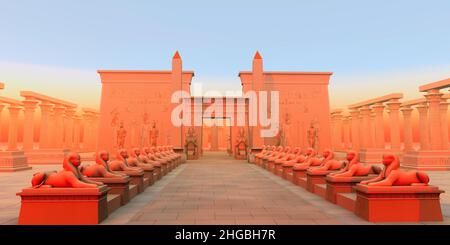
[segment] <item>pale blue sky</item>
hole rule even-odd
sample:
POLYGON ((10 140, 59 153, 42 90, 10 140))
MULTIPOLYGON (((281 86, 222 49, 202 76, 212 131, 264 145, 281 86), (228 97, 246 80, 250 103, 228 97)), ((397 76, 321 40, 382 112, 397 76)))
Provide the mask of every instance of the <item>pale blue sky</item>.
POLYGON ((81 70, 95 73, 96 69, 170 69, 170 57, 178 48, 183 59, 184 69, 195 70, 197 80, 218 85, 229 83, 239 87, 238 71, 250 69, 254 50, 260 50, 267 70, 318 71, 331 71, 335 73, 333 80, 337 91, 344 90, 353 83, 364 82, 364 78, 376 74, 387 74, 439 70, 432 79, 448 74, 450 64, 450 0, 412 1, 367 1, 355 0, 327 1, 323 0, 271 1, 144 1, 130 0, 48 1, 0 0, 0 62, 30 64, 81 70))

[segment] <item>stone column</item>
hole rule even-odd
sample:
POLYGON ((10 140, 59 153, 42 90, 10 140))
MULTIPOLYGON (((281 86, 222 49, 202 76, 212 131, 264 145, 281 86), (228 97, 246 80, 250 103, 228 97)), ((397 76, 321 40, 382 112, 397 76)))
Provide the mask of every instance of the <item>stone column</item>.
POLYGON ((335 115, 336 114, 332 113, 330 115, 330 124, 331 140, 331 145, 332 149, 336 149, 336 141, 335 124, 335 115))
POLYGON ((429 124, 430 138, 430 142, 431 150, 440 150, 441 148, 441 127, 440 104, 442 95, 443 94, 438 91, 440 90, 430 90, 425 96, 427 99, 429 107, 429 124))
POLYGON ((369 106, 363 106, 360 110, 362 118, 362 123, 361 127, 362 131, 361 133, 362 141, 361 147, 363 148, 367 148, 369 147, 370 133, 370 114, 371 110, 370 110, 369 106))
POLYGON ((56 146, 56 136, 55 127, 56 125, 55 120, 55 116, 54 109, 50 112, 49 117, 49 123, 47 131, 48 136, 49 140, 49 148, 55 148, 56 146))
POLYGON ((86 151, 90 151, 91 149, 91 138, 92 134, 91 119, 92 121, 91 114, 87 112, 83 114, 83 150, 86 151))
POLYGON ((32 151, 34 148, 34 113, 36 108, 39 101, 30 99, 27 99, 23 101, 24 107, 24 124, 23 145, 23 150, 26 151, 32 151))
POLYGON ((343 117, 343 135, 344 145, 344 149, 346 149, 346 150, 350 148, 350 131, 349 127, 350 127, 349 123, 350 119, 348 116, 344 116, 346 117, 343 117))
POLYGON ((73 143, 74 141, 73 149, 75 150, 79 150, 80 148, 80 136, 81 130, 80 132, 81 124, 81 120, 82 120, 81 116, 77 115, 74 115, 73 118, 74 126, 73 143))
POLYGON ((428 121, 428 107, 426 102, 420 104, 416 107, 419 113, 419 125, 420 131, 419 129, 420 135, 420 150, 428 150, 429 148, 429 140, 428 121))
POLYGON ((42 101, 39 106, 40 106, 41 112, 40 132, 39 139, 39 148, 42 149, 49 148, 50 146, 50 137, 48 131, 50 129, 49 125, 50 121, 50 114, 53 107, 53 104, 49 103, 46 101, 42 101))
POLYGON ((63 148, 64 144, 64 124, 63 117, 66 109, 65 107, 60 105, 56 105, 54 109, 54 121, 55 125, 54 127, 55 141, 55 145, 53 145, 57 148, 63 148))
POLYGON ((391 147, 392 150, 399 150, 400 148, 400 141, 399 120, 399 112, 400 104, 401 104, 397 99, 393 99, 387 103, 388 109, 389 107, 390 127, 391 147))
POLYGON ((8 151, 17 151, 17 141, 18 121, 18 117, 19 113, 22 108, 19 106, 15 105, 11 105, 8 107, 9 113, 9 123, 8 142, 8 151))
POLYGON ((342 149, 342 117, 341 112, 337 112, 335 115, 335 124, 336 146, 335 144, 336 149, 342 149))
POLYGON ((376 114, 372 111, 371 110, 370 119, 370 136, 368 148, 374 148, 375 144, 375 132, 376 118, 376 114))
POLYGON ((95 152, 97 150, 98 140, 98 132, 99 118, 99 114, 95 113, 97 114, 94 114, 93 127, 92 142, 92 148, 95 152))
POLYGON ((350 112, 352 120, 351 121, 352 145, 352 149, 354 150, 358 150, 360 146, 359 141, 359 110, 357 109, 355 109, 351 111, 350 112))
POLYGON ((450 146, 449 141, 448 122, 448 105, 449 103, 445 100, 447 99, 442 99, 441 103, 440 104, 441 127, 441 138, 442 150, 449 150, 450 146))
MULTIPOLYGON (((1 104, 0 102, 0 125, 1 127, 1 122, 2 122, 1 118, 1 114, 3 110, 3 109, 5 106, 5 104, 1 104)), ((0 90, 1 88, 1 84, 3 83, 0 83, 0 90)))
POLYGON ((65 148, 72 149, 74 148, 74 115, 76 111, 76 110, 72 108, 68 108, 65 113, 66 117, 66 124, 64 136, 64 144, 65 148))
POLYGON ((405 107, 401 108, 404 120, 404 151, 408 152, 413 150, 412 139, 412 131, 411 118, 411 114, 413 109, 408 106, 409 107, 405 107))
POLYGON ((375 147, 380 149, 384 149, 385 147, 384 125, 383 114, 384 106, 381 102, 376 104, 371 107, 374 109, 375 115, 375 147))

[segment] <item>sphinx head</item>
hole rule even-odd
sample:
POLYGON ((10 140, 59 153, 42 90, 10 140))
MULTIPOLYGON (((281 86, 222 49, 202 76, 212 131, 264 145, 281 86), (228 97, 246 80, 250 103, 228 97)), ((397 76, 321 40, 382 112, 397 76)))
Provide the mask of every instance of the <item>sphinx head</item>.
POLYGON ((138 157, 140 154, 140 149, 136 147, 132 149, 133 156, 138 157))
POLYGON ((323 157, 326 158, 327 158, 332 154, 332 150, 328 148, 327 148, 325 149, 324 149, 323 153, 323 157))
POLYGON ((298 154, 300 151, 300 147, 295 147, 293 151, 294 154, 298 154))
POLYGON ((119 149, 117 153, 117 155, 116 155, 119 160, 124 160, 128 158, 128 153, 126 149, 119 149))
POLYGON ((97 164, 99 162, 108 162, 109 160, 109 154, 106 150, 102 150, 97 152, 96 160, 97 164))
POLYGON ((73 165, 74 167, 78 167, 81 163, 81 159, 79 154, 77 153, 72 152, 67 155, 65 161, 66 159, 67 163, 69 163, 73 165))
POLYGON ((287 146, 285 148, 285 153, 290 153, 291 151, 291 147, 287 146))
POLYGON ((348 151, 346 157, 347 161, 351 162, 357 155, 356 151, 350 150, 352 151, 348 151))
POLYGON ((388 166, 390 165, 397 160, 397 159, 396 155, 392 154, 384 154, 383 157, 383 162, 382 160, 383 165, 388 166))
POLYGON ((308 149, 307 147, 306 154, 308 156, 309 156, 313 155, 314 151, 314 149, 310 147, 308 149))

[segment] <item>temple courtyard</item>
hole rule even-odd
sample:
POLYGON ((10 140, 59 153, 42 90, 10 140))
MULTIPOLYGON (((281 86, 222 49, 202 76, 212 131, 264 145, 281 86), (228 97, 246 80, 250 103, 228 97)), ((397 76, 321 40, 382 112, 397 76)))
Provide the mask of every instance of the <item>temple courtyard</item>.
MULTIPOLYGON (((126 205, 121 207, 100 224, 235 224, 239 225, 250 224, 344 224, 373 224, 358 217, 353 213, 329 202, 320 197, 244 160, 236 160, 224 152, 206 152, 199 160, 189 160, 134 198, 126 205)), ((10 173, 4 172, 0 174, 0 182, 2 186, 0 193, 0 224, 17 224, 20 207, 20 198, 14 195, 26 186, 30 186, 30 178, 33 173, 40 171, 59 170, 60 165, 34 165, 32 170, 10 173)), ((450 172, 429 172, 431 184, 438 186, 446 192, 441 195, 441 205, 444 218, 444 222, 406 223, 410 224, 450 224, 450 172)))

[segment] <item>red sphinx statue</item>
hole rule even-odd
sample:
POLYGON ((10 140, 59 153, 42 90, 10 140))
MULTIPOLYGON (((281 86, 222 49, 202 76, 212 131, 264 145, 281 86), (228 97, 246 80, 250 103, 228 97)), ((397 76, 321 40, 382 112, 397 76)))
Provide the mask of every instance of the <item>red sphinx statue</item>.
POLYGON ((79 154, 73 152, 66 155, 64 159, 63 166, 63 170, 58 172, 52 172, 38 173, 34 174, 32 180, 32 184, 33 188, 45 187, 68 188, 96 188, 104 183, 92 181, 83 176, 80 172, 78 168, 80 166, 81 162, 79 154))
POLYGON ((84 175, 88 177, 98 177, 113 178, 127 176, 124 174, 115 172, 111 171, 111 170, 108 165, 109 158, 109 154, 107 151, 103 150, 96 153, 96 164, 91 165, 83 166, 80 167, 80 172, 84 175))
POLYGON ((120 149, 119 151, 118 149, 116 156, 116 160, 109 162, 109 166, 112 171, 141 171, 141 169, 139 168, 133 167, 129 165, 127 160, 128 158, 128 154, 126 150, 124 149, 120 149))
POLYGON ((382 171, 381 170, 378 166, 374 165, 366 164, 360 162, 359 159, 358 153, 355 151, 348 151, 347 154, 346 159, 347 163, 345 167, 339 171, 332 173, 328 175, 331 176, 338 178, 343 177, 366 176, 370 174, 378 174, 382 171))
POLYGON ((330 149, 325 149, 323 153, 323 158, 321 161, 321 165, 317 167, 312 167, 308 169, 308 172, 314 174, 328 173, 329 171, 333 171, 341 169, 345 167, 347 162, 348 161, 339 161, 335 159, 334 158, 334 152, 330 149))
POLYGON ((398 186, 421 185, 428 185, 429 181, 429 176, 425 172, 417 171, 406 171, 400 169, 400 162, 397 155, 391 154, 384 154, 383 157, 383 164, 385 167, 383 171, 375 178, 367 181, 362 181, 360 184, 372 186, 398 186))

